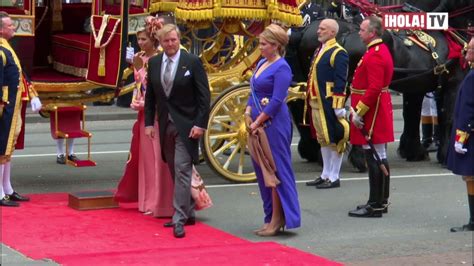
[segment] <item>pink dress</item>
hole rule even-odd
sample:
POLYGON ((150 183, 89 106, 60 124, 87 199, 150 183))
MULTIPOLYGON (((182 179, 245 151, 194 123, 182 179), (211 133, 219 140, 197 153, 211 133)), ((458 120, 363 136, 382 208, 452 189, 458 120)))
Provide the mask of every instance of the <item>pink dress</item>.
MULTIPOLYGON (((134 90, 134 98, 139 104, 131 107, 139 112, 133 129, 133 134, 130 152, 130 156, 125 168, 124 175, 121 180, 117 189, 116 198, 118 202, 134 202, 138 201, 138 209, 142 212, 149 212, 156 217, 170 217, 174 214, 173 201, 173 197, 174 183, 166 163, 162 160, 161 153, 161 148, 158 139, 151 139, 145 135, 143 102, 146 91, 146 67, 143 66, 139 71, 135 71, 135 81, 141 84, 141 90, 134 90)), ((149 57, 141 56, 144 66, 147 64, 149 57)), ((158 135, 158 123, 154 123, 155 131, 158 135)), ((156 138, 160 137, 156 134, 156 138)))

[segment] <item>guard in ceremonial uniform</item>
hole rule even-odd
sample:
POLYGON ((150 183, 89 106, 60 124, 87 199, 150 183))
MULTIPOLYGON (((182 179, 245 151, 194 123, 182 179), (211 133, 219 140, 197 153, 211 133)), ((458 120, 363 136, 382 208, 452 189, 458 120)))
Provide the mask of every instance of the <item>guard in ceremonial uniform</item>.
POLYGON ((8 42, 14 35, 14 28, 12 20, 6 12, 0 12, 0 82, 1 86, 0 95, 0 206, 10 206, 14 207, 19 206, 18 201, 29 201, 27 197, 22 196, 13 190, 10 180, 11 162, 10 164, 11 157, 16 145, 23 146, 23 141, 17 143, 18 138, 21 134, 22 128, 24 128, 24 119, 25 105, 22 101, 27 101, 31 96, 32 107, 35 111, 41 109, 41 104, 34 89, 28 84, 23 76, 20 63, 16 54, 8 42))
POLYGON ((474 38, 471 38, 467 50, 466 59, 469 63, 471 68, 468 74, 461 84, 456 100, 453 119, 453 129, 447 155, 447 166, 454 174, 461 175, 467 186, 469 210, 470 210, 470 219, 468 223, 460 227, 455 227, 451 228, 451 232, 468 231, 474 231, 474 68, 474 38))
POLYGON ((350 136, 350 142, 354 145, 362 145, 365 151, 367 164, 369 171, 370 196, 366 205, 359 205, 356 209, 349 212, 349 216, 356 217, 382 217, 382 213, 387 211, 389 192, 389 175, 384 175, 377 162, 374 155, 362 133, 362 127, 367 133, 385 167, 389 170, 386 149, 387 143, 394 141, 393 118, 393 112, 390 94, 388 88, 392 78, 394 68, 392 57, 389 50, 380 37, 383 32, 381 19, 371 15, 361 23, 359 35, 368 48, 367 51, 358 64, 352 83, 351 94, 352 121, 350 136))
POLYGON ((348 55, 345 49, 337 43, 335 38, 339 29, 338 23, 333 19, 326 19, 320 22, 318 29, 318 40, 322 45, 316 52, 314 56, 308 80, 308 101, 310 108, 311 123, 310 121, 312 134, 317 140, 321 146, 321 150, 323 161, 323 172, 316 180, 305 183, 309 186, 315 186, 320 189, 340 187, 339 174, 346 143, 349 138, 349 124, 345 117, 346 111, 344 107, 346 96, 345 91, 347 79, 348 67, 348 55))

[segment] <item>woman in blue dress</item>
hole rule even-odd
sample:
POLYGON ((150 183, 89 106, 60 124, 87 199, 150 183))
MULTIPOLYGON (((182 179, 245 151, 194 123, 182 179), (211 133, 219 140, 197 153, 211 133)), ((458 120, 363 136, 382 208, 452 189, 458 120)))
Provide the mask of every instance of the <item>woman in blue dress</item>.
POLYGON ((286 99, 292 78, 291 69, 283 57, 288 38, 286 32, 279 26, 271 23, 259 36, 259 48, 264 58, 258 63, 256 71, 251 80, 252 94, 248 102, 245 115, 250 116, 253 122, 249 126, 250 134, 255 134, 256 129, 264 125, 271 151, 276 167, 276 175, 280 182, 275 188, 266 187, 264 182, 261 167, 252 159, 255 170, 263 203, 264 214, 264 225, 254 232, 260 236, 272 236, 278 234, 285 226, 289 229, 299 227, 301 223, 300 209, 294 174, 291 162, 291 153, 292 125, 290 115, 286 103, 286 99))

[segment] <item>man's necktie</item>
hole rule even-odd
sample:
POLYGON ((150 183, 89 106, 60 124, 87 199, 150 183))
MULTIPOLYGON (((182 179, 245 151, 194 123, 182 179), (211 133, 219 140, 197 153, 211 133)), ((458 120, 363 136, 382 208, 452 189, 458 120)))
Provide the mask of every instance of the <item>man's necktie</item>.
POLYGON ((173 61, 169 58, 167 58, 167 60, 165 70, 163 76, 163 80, 165 89, 168 95, 171 85, 170 87, 172 80, 172 67, 173 61))

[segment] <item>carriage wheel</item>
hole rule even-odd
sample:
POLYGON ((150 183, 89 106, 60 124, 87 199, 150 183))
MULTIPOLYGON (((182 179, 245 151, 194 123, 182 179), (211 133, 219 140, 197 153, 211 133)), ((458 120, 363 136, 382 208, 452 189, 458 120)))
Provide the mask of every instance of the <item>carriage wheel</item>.
POLYGON ((250 89, 249 84, 240 84, 226 90, 219 95, 212 105, 209 119, 208 128, 205 132, 203 142, 203 150, 204 158, 213 170, 228 180, 235 182, 252 182, 256 180, 255 174, 247 148, 247 140, 248 134, 245 127, 244 116, 245 108, 249 97, 250 89))

